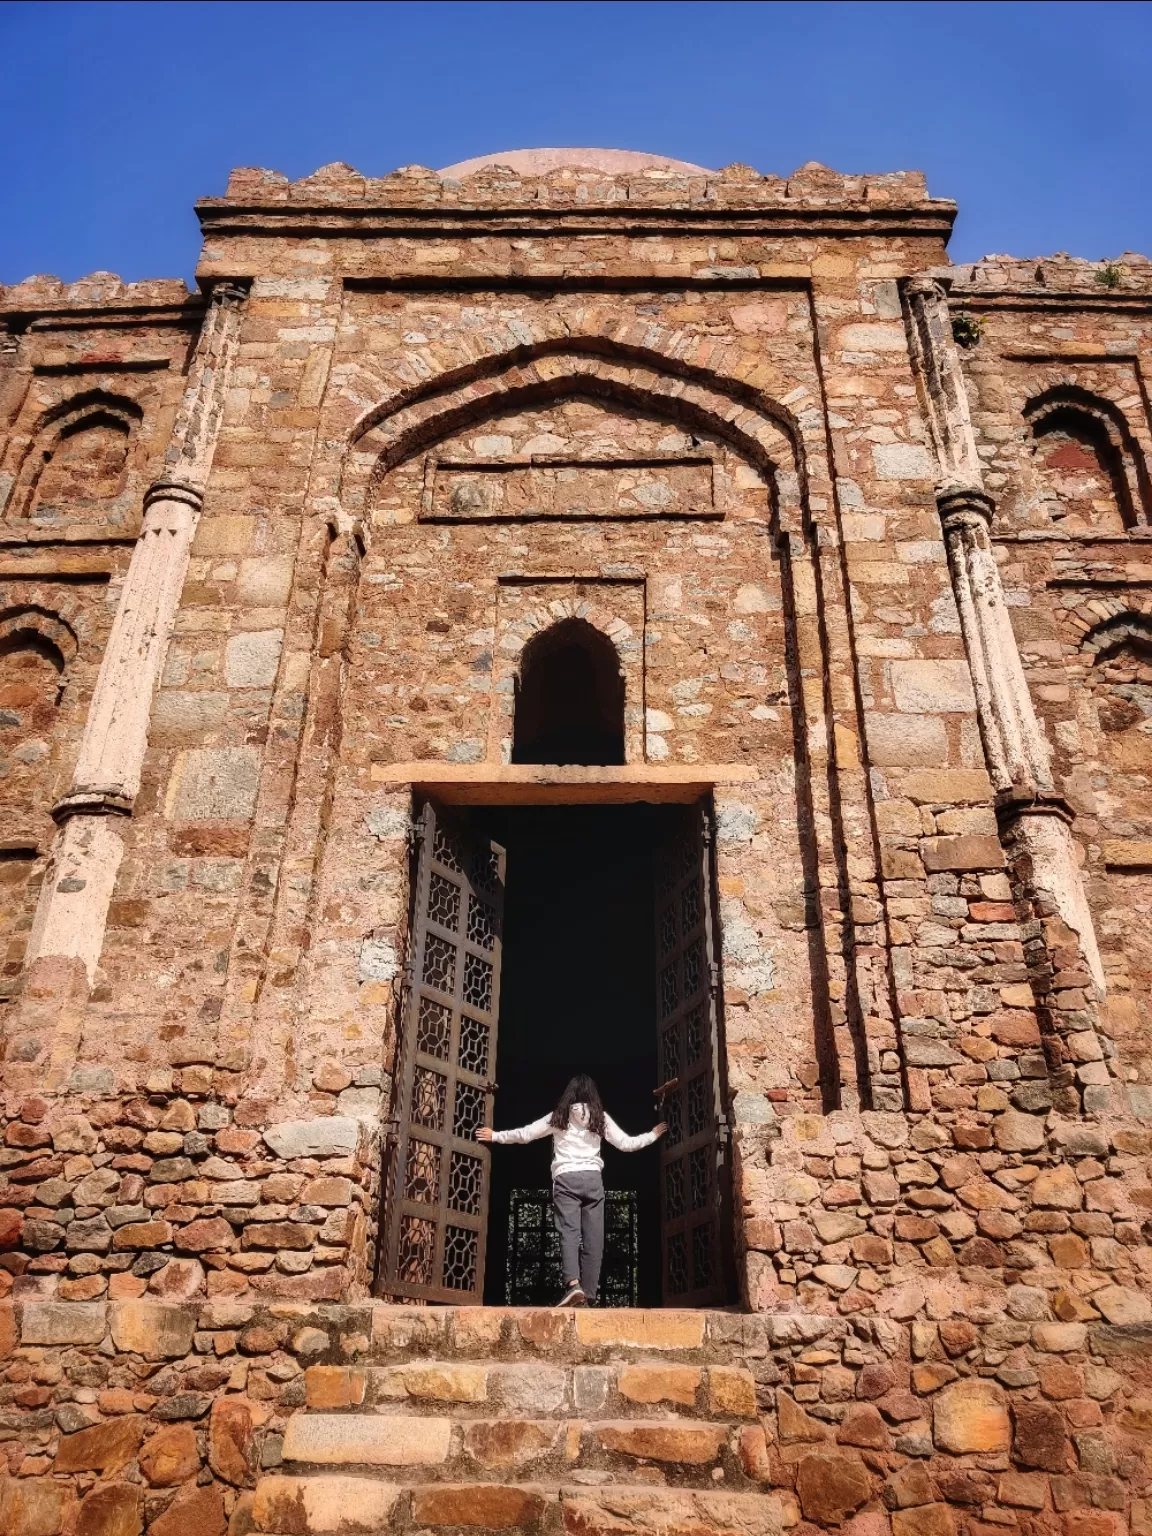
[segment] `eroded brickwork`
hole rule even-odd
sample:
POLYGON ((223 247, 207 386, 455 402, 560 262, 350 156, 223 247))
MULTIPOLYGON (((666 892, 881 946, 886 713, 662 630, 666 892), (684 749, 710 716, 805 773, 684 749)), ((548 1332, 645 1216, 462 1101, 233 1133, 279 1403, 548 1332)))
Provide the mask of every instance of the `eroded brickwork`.
POLYGON ((17 1536, 495 1528, 850 1530, 857 1536, 1114 1536, 1146 1533, 1152 1082, 1149 1036, 1152 713, 1147 262, 946 264, 952 210, 911 175, 852 179, 809 165, 789 180, 593 158, 585 165, 364 177, 337 165, 295 184, 266 171, 235 172, 226 197, 203 203, 202 298, 177 285, 36 279, 3 292, 0 362, 0 875, 6 1084, 0 1210, 4 1511, 17 1536), (724 1057, 740 1314, 559 1315, 370 1304, 389 1161, 410 911, 413 786, 487 800, 712 799, 724 1057), (622 741, 612 767, 550 771, 516 762, 516 714, 533 645, 567 623, 593 630, 618 661, 622 741))

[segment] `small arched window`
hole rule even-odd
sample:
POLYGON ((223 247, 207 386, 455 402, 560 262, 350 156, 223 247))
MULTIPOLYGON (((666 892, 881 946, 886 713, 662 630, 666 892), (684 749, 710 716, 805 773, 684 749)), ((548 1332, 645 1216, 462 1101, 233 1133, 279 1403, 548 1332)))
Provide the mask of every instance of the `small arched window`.
POLYGON ((1152 741, 1148 733, 1152 719, 1152 622, 1142 614, 1123 614, 1101 624, 1085 638, 1084 647, 1093 657, 1093 668, 1088 681, 1096 692, 1098 717, 1101 730, 1108 736, 1119 737, 1140 728, 1140 739, 1132 741, 1132 751, 1144 753, 1144 769, 1152 762, 1152 741))
POLYGON ((45 518, 66 515, 114 498, 123 487, 129 444, 129 424, 124 418, 106 411, 96 411, 67 425, 53 446, 43 450, 43 465, 37 477, 31 509, 32 517, 45 518))
POLYGON ((581 619, 566 619, 537 635, 524 649, 517 686, 512 763, 537 764, 621 765, 625 762, 624 683, 618 654, 612 642, 592 625, 581 619))
POLYGON ((1120 533, 1143 518, 1142 458, 1122 416, 1110 402, 1066 386, 1030 403, 1025 412, 1031 429, 1033 462, 1038 476, 1041 502, 1051 521, 1073 533, 1081 531, 1120 533))

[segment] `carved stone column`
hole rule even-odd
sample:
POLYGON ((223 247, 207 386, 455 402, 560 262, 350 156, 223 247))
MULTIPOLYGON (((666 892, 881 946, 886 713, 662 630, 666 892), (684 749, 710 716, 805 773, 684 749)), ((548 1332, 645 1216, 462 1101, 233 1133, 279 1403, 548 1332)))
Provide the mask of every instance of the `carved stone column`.
POLYGON ((1038 1000, 1053 1033, 1049 1053, 1061 1108, 1080 1103, 1102 1108, 1101 1061, 1073 1069, 1059 1038, 1094 1028, 1093 1004, 1104 995, 1105 980, 1092 920, 1080 874, 1069 809, 1054 789, 1048 745, 1033 704, 1008 612, 990 534, 994 505, 984 488, 960 362, 953 339, 945 289, 934 278, 919 275, 907 284, 910 348, 921 387, 926 422, 939 469, 937 495, 953 586, 972 677, 988 770, 996 792, 1001 834, 1018 889, 1033 911, 1030 968, 1038 1000))
POLYGON ((117 822, 131 812, 140 784, 153 692, 164 663, 222 417, 228 376, 236 350, 245 290, 227 283, 213 290, 161 476, 146 493, 143 526, 132 557, 91 704, 70 789, 53 810, 61 826, 30 939, 29 964, 51 957, 82 960, 90 983, 102 948, 107 912, 124 845, 117 822))

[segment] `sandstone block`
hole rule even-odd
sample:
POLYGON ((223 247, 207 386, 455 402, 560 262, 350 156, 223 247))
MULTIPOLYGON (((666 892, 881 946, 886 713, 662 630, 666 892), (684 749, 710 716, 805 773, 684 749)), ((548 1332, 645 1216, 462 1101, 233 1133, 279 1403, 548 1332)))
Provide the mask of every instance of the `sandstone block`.
POLYGON ((1144 1324, 1152 1321, 1152 1302, 1143 1292, 1127 1287, 1112 1285, 1091 1293, 1091 1302, 1112 1325, 1124 1325, 1144 1324))
POLYGON ((1004 863, 1003 850, 997 837, 961 834, 953 836, 935 836, 922 839, 921 854, 925 868, 929 873, 1001 868, 1004 863))
POLYGON ((908 774, 901 785, 903 793, 911 799, 922 804, 946 804, 982 803, 991 801, 993 792, 990 780, 985 770, 942 769, 918 770, 908 774))
POLYGON ((80 1504, 75 1527, 75 1536, 138 1536, 143 1528, 143 1509, 142 1490, 137 1486, 124 1483, 116 1483, 94 1489, 86 1495, 80 1504))
POLYGON ((484 1366, 447 1364, 425 1365, 416 1363, 384 1370, 375 1377, 380 1397, 395 1398, 407 1397, 447 1402, 482 1402, 487 1398, 488 1372, 484 1366))
POLYGON ((283 1122, 266 1128, 263 1133, 264 1139, 277 1155, 287 1160, 347 1154, 355 1151, 359 1135, 359 1121, 350 1117, 329 1116, 306 1121, 283 1122))
POLYGON ((140 1469, 150 1485, 154 1487, 176 1486, 187 1481, 199 1471, 201 1463, 194 1429, 188 1424, 176 1424, 158 1430, 144 1445, 138 1456, 140 1469))
POLYGON ((840 1444, 877 1450, 886 1450, 891 1447, 887 1428, 879 1411, 872 1403, 861 1402, 849 1405, 836 1433, 836 1440, 840 1444))
POLYGON ((621 1367, 617 1380, 617 1389, 621 1396, 632 1402, 650 1404, 665 1401, 691 1407, 695 1405, 696 1393, 702 1380, 702 1373, 698 1368, 683 1366, 660 1366, 633 1365, 621 1367))
POLYGON ((31 1301, 24 1304, 21 1316, 20 1338, 23 1345, 37 1345, 98 1344, 103 1339, 106 1327, 106 1308, 104 1303, 90 1302, 73 1302, 31 1301))
POLYGON ((467 1423, 464 1432, 465 1452, 480 1466, 491 1470, 523 1467, 555 1451, 565 1431, 563 1422, 502 1419, 467 1423))
POLYGON ((480 1484, 454 1485, 438 1484, 417 1488, 413 1494, 413 1519, 420 1525, 481 1527, 487 1529, 525 1528, 535 1524, 543 1518, 546 1508, 545 1500, 540 1493, 528 1488, 480 1484))
POLYGON ((148 1279, 148 1289, 160 1299, 170 1302, 186 1302, 203 1293, 205 1286, 205 1273, 202 1265, 196 1260, 172 1259, 148 1279))
POLYGON ((784 1445, 807 1442, 818 1442, 828 1439, 830 1432, 824 1424, 811 1416, 785 1392, 777 1391, 777 1414, 779 1439, 784 1445))
POLYGON ((307 1368, 305 1372, 306 1400, 309 1407, 315 1409, 326 1409, 355 1406, 363 1403, 365 1395, 366 1377, 363 1371, 346 1367, 315 1365, 307 1368))
POLYGON ((1010 1110, 997 1117, 993 1124, 993 1134, 996 1145, 1001 1151, 1024 1152, 1040 1150, 1045 1144, 1045 1126, 1042 1117, 1024 1114, 1014 1110, 1010 1110))
POLYGON ((103 1477, 108 1477, 121 1469, 136 1456, 144 1434, 146 1421, 139 1415, 128 1415, 106 1421, 62 1438, 53 1465, 53 1471, 60 1472, 96 1471, 103 1477))
POLYGON ((172 1226, 165 1220, 155 1220, 149 1222, 129 1223, 117 1229, 112 1244, 113 1248, 117 1251, 160 1248, 172 1240, 172 1226))
POLYGON ((167 1510, 150 1525, 148 1536, 225 1536, 227 1523, 224 1512, 222 1492, 218 1486, 213 1485, 198 1488, 179 1494, 167 1510))
POLYGON ((998 1484, 998 1497, 1000 1502, 1011 1507, 1041 1510, 1046 1506, 1047 1480, 1043 1475, 1014 1472, 1001 1473, 998 1484))
POLYGON ((646 1423, 635 1421, 595 1424, 592 1432, 599 1443, 608 1451, 650 1460, 701 1465, 715 1462, 728 1436, 728 1427, 711 1423, 669 1420, 664 1422, 646 1423))
POLYGON ((956 1454, 975 1452, 998 1453, 1008 1450, 1011 1438, 1010 1424, 1004 1393, 996 1383, 977 1378, 965 1378, 942 1389, 933 1400, 933 1424, 937 1447, 956 1454))
POLYGON ((490 1372, 488 1390, 493 1400, 506 1410, 527 1415, 552 1413, 563 1405, 567 1391, 567 1374, 562 1368, 538 1363, 494 1367, 490 1372))
POLYGON ((209 1464, 217 1476, 237 1487, 253 1486, 258 1463, 257 1431, 270 1417, 270 1409, 263 1404, 238 1396, 228 1396, 216 1399, 212 1406, 209 1422, 208 1452, 209 1464))
POLYGON ((953 1510, 941 1501, 894 1511, 892 1518, 892 1536, 955 1536, 956 1528, 953 1510))
POLYGON ((197 1219, 175 1232, 174 1246, 184 1252, 201 1253, 232 1248, 234 1241, 233 1229, 223 1217, 197 1219))
POLYGON ((1069 1447, 1066 1437, 1063 1415, 1058 1408, 1042 1403, 1017 1402, 1014 1406, 1015 1432, 1013 1442, 1013 1457, 1024 1466, 1062 1474, 1067 1468, 1069 1457, 1069 1447))
POLYGON ((127 1353, 136 1353, 152 1359, 179 1357, 190 1353, 196 1324, 196 1309, 140 1299, 115 1302, 111 1309, 111 1328, 113 1341, 118 1349, 127 1353))
POLYGON ((858 1459, 830 1452, 811 1452, 800 1461, 796 1475, 796 1489, 804 1516, 817 1525, 838 1524, 854 1512, 871 1497, 872 1485, 867 1468, 858 1459))
POLYGON ((1030 1192, 1033 1205, 1056 1210, 1078 1210, 1083 1202, 1083 1193, 1080 1183, 1072 1169, 1066 1165, 1062 1164, 1041 1171, 1033 1183, 1030 1192))
POLYGON ((22 1478, 6 1476, 0 1478, 0 1528, 9 1536, 60 1536, 66 1507, 74 1498, 73 1491, 67 1484, 44 1477, 22 1478))
POLYGON ((178 754, 166 795, 166 814, 173 821, 247 821, 255 807, 261 764, 261 752, 255 747, 191 748, 178 754))
POLYGON ((581 1344, 658 1349, 699 1348, 703 1343, 706 1314, 702 1312, 629 1309, 577 1311, 575 1315, 576 1337, 581 1344))
POLYGON ((755 1382, 750 1372, 742 1368, 714 1366, 710 1368, 708 1379, 708 1405, 711 1412, 739 1418, 755 1418, 757 1411, 755 1382))
POLYGON ((384 1416, 374 1418, 333 1414, 296 1415, 288 1420, 283 1445, 284 1460, 327 1464, 363 1464, 400 1466, 435 1465, 447 1459, 451 1434, 451 1422, 448 1418, 384 1416))
POLYGON ((877 766, 935 767, 948 758, 948 742, 945 722, 938 717, 928 716, 915 717, 898 714, 881 714, 870 710, 866 716, 866 731, 870 760, 877 766))
POLYGON ((252 1509, 253 1523, 257 1531, 278 1533, 282 1536, 355 1536, 388 1528, 400 1494, 396 1485, 372 1478, 329 1475, 295 1478, 274 1475, 261 1478, 256 1488, 252 1509))

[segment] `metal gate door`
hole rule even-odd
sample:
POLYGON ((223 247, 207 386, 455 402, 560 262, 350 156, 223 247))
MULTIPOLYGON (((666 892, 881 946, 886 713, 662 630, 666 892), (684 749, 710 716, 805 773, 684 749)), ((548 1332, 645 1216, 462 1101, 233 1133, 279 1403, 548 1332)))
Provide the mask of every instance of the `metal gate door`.
POLYGON ((656 989, 660 1064, 665 1084, 663 1117, 670 1128, 661 1142, 661 1200, 664 1304, 700 1306, 727 1301, 730 1282, 728 1128, 722 1111, 718 1034, 719 955, 712 899, 710 815, 700 804, 686 812, 681 826, 657 852, 655 875, 656 989))
POLYGON ((492 1124, 505 868, 504 850, 443 810, 427 804, 418 823, 419 852, 410 951, 410 977, 404 1011, 381 1289, 384 1294, 436 1302, 478 1301, 482 1298, 489 1194, 490 1153, 474 1138, 478 1127, 492 1124))

